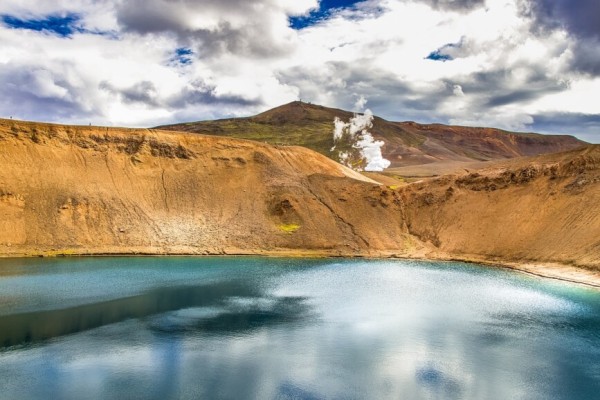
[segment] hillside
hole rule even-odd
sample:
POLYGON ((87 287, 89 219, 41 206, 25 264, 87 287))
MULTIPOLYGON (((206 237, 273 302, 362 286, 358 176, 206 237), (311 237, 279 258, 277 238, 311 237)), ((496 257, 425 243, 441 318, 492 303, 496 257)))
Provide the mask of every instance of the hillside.
MULTIPOLYGON (((383 156, 392 162, 389 171, 404 175, 436 175, 462 168, 464 164, 475 162, 551 153, 573 149, 587 144, 571 136, 561 135, 543 135, 531 133, 516 133, 490 128, 478 128, 430 124, 426 125, 413 122, 390 122, 376 116, 371 131, 375 139, 384 141, 383 156), (414 166, 426 166, 423 173, 414 166)), ((305 146, 330 158, 333 144, 333 119, 338 117, 346 121, 354 115, 350 112, 296 101, 270 110, 253 117, 184 123, 159 127, 161 129, 207 134, 255 140, 273 144, 305 146)))
POLYGON ((313 151, 299 147, 277 147, 248 141, 146 130, 77 127, 2 121, 0 130, 0 254, 103 253, 206 254, 278 252, 277 250, 356 254, 396 248, 395 242, 404 236, 399 205, 393 218, 388 218, 389 210, 379 207, 364 207, 364 199, 380 191, 377 184, 313 151), (382 221, 379 227, 370 223, 375 220, 382 221))
POLYGON ((385 256, 456 259, 509 263, 557 264, 591 270, 600 283, 600 145, 567 152, 505 161, 480 171, 440 177, 398 187, 380 185, 306 148, 287 146, 282 147, 236 139, 152 130, 65 126, 0 120, 0 255, 109 254, 267 254, 385 256))
POLYGON ((552 262, 600 270, 600 145, 591 145, 585 148, 562 153, 552 154, 493 163, 492 167, 469 173, 445 176, 408 185, 403 192, 407 206, 405 215, 410 233, 423 241, 431 243, 441 252, 463 259, 479 259, 527 263, 552 262))

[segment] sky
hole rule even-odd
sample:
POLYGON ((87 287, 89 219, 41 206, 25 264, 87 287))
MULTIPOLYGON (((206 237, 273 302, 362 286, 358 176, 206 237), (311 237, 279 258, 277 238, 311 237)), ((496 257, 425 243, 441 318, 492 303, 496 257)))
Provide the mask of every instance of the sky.
POLYGON ((600 143, 600 1, 594 0, 225 0, 1 0, 0 13, 0 117, 52 122, 116 126, 149 127, 162 124, 251 115, 296 100, 356 111, 367 109, 387 120, 497 127, 509 130, 572 134, 589 142, 600 143))

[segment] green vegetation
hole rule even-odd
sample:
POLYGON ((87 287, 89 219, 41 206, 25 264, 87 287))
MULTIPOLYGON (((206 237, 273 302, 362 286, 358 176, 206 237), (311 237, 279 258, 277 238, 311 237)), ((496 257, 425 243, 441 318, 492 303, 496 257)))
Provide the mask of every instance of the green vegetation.
POLYGON ((296 232, 301 226, 297 224, 282 224, 277 227, 282 231, 290 234, 296 232))
POLYGON ((179 130, 198 133, 259 141, 268 143, 272 145, 295 146, 301 146, 309 148, 337 161, 338 154, 332 153, 333 141, 334 118, 338 117, 347 120, 353 115, 348 112, 299 102, 295 102, 274 109, 250 118, 236 118, 211 121, 204 121, 161 127, 160 128, 179 130))
MULTIPOLYGON (((249 118, 234 118, 211 121, 201 121, 161 127, 161 128, 251 140, 268 143, 272 145, 295 145, 309 148, 339 162, 341 156, 345 159, 344 164, 356 169, 363 167, 364 161, 360 155, 360 151, 350 145, 344 146, 343 140, 338 143, 334 151, 330 151, 334 144, 333 140, 334 120, 337 117, 345 121, 350 119, 353 114, 346 111, 334 109, 298 102, 294 102, 249 118)), ((382 139, 389 144, 390 149, 400 146, 419 146, 427 139, 417 132, 408 131, 399 124, 376 117, 371 131, 378 139, 382 139)))
POLYGON ((331 156, 330 150, 333 145, 333 138, 332 134, 333 126, 332 122, 321 122, 308 125, 287 125, 279 126, 255 122, 249 119, 240 119, 238 120, 226 120, 206 122, 200 122, 192 124, 187 124, 186 129, 198 133, 245 139, 268 143, 274 145, 297 145, 307 147, 327 156, 331 156))
MULTIPOLYGON (((392 167, 430 162, 432 156, 438 159, 455 159, 464 156, 474 160, 482 161, 492 159, 513 157, 517 154, 525 155, 523 147, 538 144, 550 143, 556 151, 580 145, 574 142, 570 144, 568 140, 561 145, 560 140, 545 135, 529 134, 519 134, 488 128, 459 127, 436 124, 420 124, 413 122, 392 122, 376 117, 369 131, 376 140, 383 140, 386 145, 382 148, 383 156, 392 162, 392 167), (441 147, 449 151, 444 154, 440 154, 441 147), (409 157, 408 162, 404 162, 404 155, 409 157)), ((251 140, 276 145, 288 146, 293 145, 306 147, 334 160, 356 169, 365 168, 360 151, 340 140, 332 152, 334 123, 336 117, 347 122, 354 114, 350 112, 296 101, 248 118, 233 118, 210 121, 202 121, 157 127, 161 129, 181 131, 251 140)))

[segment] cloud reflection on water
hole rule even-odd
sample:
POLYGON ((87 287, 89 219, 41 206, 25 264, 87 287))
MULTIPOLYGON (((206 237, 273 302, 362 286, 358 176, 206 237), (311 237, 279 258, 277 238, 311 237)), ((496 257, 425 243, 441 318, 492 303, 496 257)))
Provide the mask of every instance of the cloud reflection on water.
POLYGON ((33 345, 0 350, 0 375, 10 378, 0 382, 0 390, 8 397, 39 398, 41 393, 67 399, 85 396, 97 398, 169 398, 328 399, 332 398, 505 399, 585 398, 600 391, 600 297, 510 273, 456 264, 398 262, 346 261, 282 270, 256 276, 241 268, 207 285, 175 286, 149 290, 139 295, 65 310, 39 312, 39 320, 68 326, 65 311, 75 316, 77 332, 33 345), (84 322, 101 320, 98 329, 84 322), (103 318, 91 318, 98 310, 103 318))

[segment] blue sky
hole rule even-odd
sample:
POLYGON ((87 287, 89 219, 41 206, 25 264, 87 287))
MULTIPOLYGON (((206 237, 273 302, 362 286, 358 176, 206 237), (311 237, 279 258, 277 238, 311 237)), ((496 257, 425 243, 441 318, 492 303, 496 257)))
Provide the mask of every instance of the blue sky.
POLYGON ((30 30, 42 32, 52 33, 62 37, 68 37, 81 30, 77 27, 80 17, 75 14, 67 14, 63 16, 57 15, 49 15, 38 18, 21 18, 9 15, 2 15, 1 20, 6 27, 16 29, 30 30))
POLYGON ((309 27, 327 19, 331 14, 337 10, 352 8, 355 4, 360 2, 358 0, 354 1, 348 0, 321 0, 318 7, 311 11, 306 15, 296 16, 292 16, 289 18, 291 27, 295 29, 301 29, 309 27))
POLYGON ((600 1, 580 0, 575 4, 566 0, 369 0, 365 1, 305 0, 127 0, 79 0, 47 2, 32 0, 3 0, 0 4, 0 83, 5 91, 0 99, 0 117, 102 125, 149 126, 176 122, 249 115, 298 99, 333 107, 355 110, 360 103, 386 119, 497 127, 512 130, 572 134, 594 143, 600 140, 600 1))

